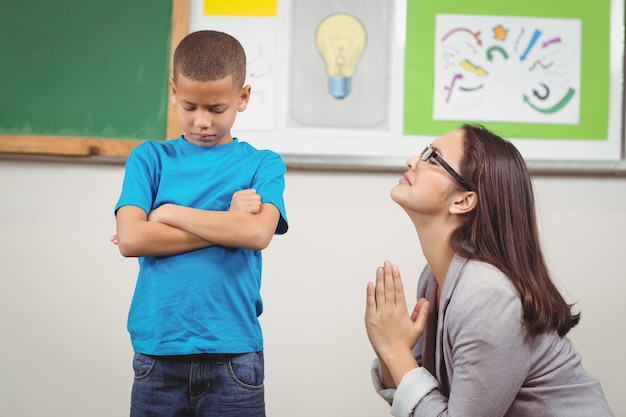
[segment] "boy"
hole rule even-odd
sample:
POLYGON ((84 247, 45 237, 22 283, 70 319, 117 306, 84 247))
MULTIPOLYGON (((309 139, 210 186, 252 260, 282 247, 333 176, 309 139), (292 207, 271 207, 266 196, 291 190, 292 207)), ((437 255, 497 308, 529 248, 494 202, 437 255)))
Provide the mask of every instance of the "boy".
POLYGON ((260 292, 261 274, 261 250, 268 246, 274 234, 284 234, 288 228, 283 199, 285 166, 279 155, 270 151, 260 151, 230 135, 237 112, 245 111, 250 97, 251 85, 244 86, 246 67, 245 53, 238 41, 223 32, 199 31, 187 35, 177 47, 174 56, 170 93, 183 134, 179 138, 164 142, 148 141, 135 148, 128 157, 122 192, 115 209, 117 229, 116 242, 123 256, 139 258, 140 269, 128 320, 128 328, 135 353, 133 364, 135 374, 131 402, 131 416, 265 416, 263 341, 258 318, 262 311, 260 292))

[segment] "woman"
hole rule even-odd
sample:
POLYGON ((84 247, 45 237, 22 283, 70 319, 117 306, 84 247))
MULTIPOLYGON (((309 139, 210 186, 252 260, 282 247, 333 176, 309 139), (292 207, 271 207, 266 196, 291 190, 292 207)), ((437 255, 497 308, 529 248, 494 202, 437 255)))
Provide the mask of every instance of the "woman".
POLYGON ((408 314, 399 269, 388 262, 376 270, 376 283, 368 283, 365 322, 368 336, 377 356, 371 369, 377 391, 392 405, 393 416, 510 416, 523 417, 566 416, 597 417, 612 416, 599 383, 584 371, 579 355, 565 336, 579 321, 580 315, 574 314, 551 280, 540 247, 531 180, 524 161, 513 145, 479 125, 464 125, 436 139, 421 155, 408 159, 408 170, 391 192, 391 198, 404 209, 414 224, 427 263, 418 283, 418 300, 413 311, 408 314))

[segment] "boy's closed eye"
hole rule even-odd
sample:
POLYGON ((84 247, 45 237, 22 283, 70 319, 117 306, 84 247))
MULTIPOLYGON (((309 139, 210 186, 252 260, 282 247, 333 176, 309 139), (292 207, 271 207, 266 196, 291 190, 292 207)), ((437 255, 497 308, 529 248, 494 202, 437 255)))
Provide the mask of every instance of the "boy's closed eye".
POLYGON ((218 106, 220 107, 213 107, 209 108, 209 110, 211 113, 220 114, 225 112, 226 111, 226 107, 218 106))

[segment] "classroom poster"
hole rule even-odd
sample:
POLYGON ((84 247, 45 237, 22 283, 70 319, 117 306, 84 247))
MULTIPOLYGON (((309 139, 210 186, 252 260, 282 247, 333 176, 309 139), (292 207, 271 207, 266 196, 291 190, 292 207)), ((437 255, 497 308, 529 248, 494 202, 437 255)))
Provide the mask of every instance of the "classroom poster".
MULTIPOLYGON (((623 79, 623 0, 598 0, 592 4, 578 2, 565 6, 555 0, 528 0, 521 2, 402 0, 398 2, 350 0, 317 0, 277 1, 275 17, 265 1, 253 4, 254 15, 222 15, 215 7, 209 15, 204 12, 205 0, 191 0, 190 31, 207 28, 226 31, 241 40, 249 59, 248 81, 252 86, 252 99, 247 110, 239 115, 234 130, 245 130, 241 136, 259 148, 273 149, 297 165, 334 164, 401 167, 409 156, 437 137, 465 122, 478 122, 511 140, 527 160, 567 163, 578 161, 613 161, 621 158, 621 135, 623 79), (345 76, 330 73, 321 50, 330 46, 344 47, 349 43, 360 47, 348 88, 333 89, 329 78, 345 76), (327 46, 320 46, 319 28, 330 28, 327 46)), ((349 57, 340 54, 339 67, 349 57)), ((241 13, 229 9, 226 13, 241 13)))
POLYGON ((277 41, 275 16, 276 12, 276 0, 265 0, 258 2, 242 2, 246 3, 255 3, 250 7, 244 7, 240 4, 228 1, 190 0, 189 32, 206 29, 223 31, 235 37, 242 45, 246 53, 247 65, 246 84, 251 85, 251 96, 249 104, 246 110, 237 116, 236 130, 272 130, 276 128, 275 62, 276 58, 275 46, 277 41))
POLYGON ((507 122, 579 124, 580 103, 580 72, 581 30, 580 19, 558 19, 497 16, 473 16, 436 14, 433 105, 433 120, 473 120, 507 122))
POLYGON ((389 130, 389 108, 390 50, 392 21, 391 8, 394 2, 351 0, 334 1, 324 0, 300 0, 292 3, 290 53, 289 68, 290 80, 287 117, 288 127, 367 129, 389 130))
POLYGON ((423 0, 407 0, 407 30, 405 50, 404 117, 404 135, 437 135, 466 121, 485 123, 506 137, 525 138, 575 139, 606 141, 608 137, 609 91, 610 0, 563 5, 558 1, 530 0, 523 2, 492 2, 487 0, 434 2, 423 0))
POLYGON ((277 0, 204 0, 203 15, 221 16, 276 16, 277 10, 277 0))

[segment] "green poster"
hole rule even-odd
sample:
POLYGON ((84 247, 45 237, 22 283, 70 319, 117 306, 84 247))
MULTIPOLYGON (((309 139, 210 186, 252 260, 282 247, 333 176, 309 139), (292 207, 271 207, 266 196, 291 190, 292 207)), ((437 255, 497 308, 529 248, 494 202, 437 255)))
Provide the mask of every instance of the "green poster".
POLYGON ((479 0, 475 2, 408 0, 405 54, 404 110, 404 135, 438 135, 468 121, 482 123, 506 137, 525 138, 576 139, 608 140, 608 129, 610 69, 609 65, 610 1, 564 3, 553 1, 528 0, 524 2, 479 0))

